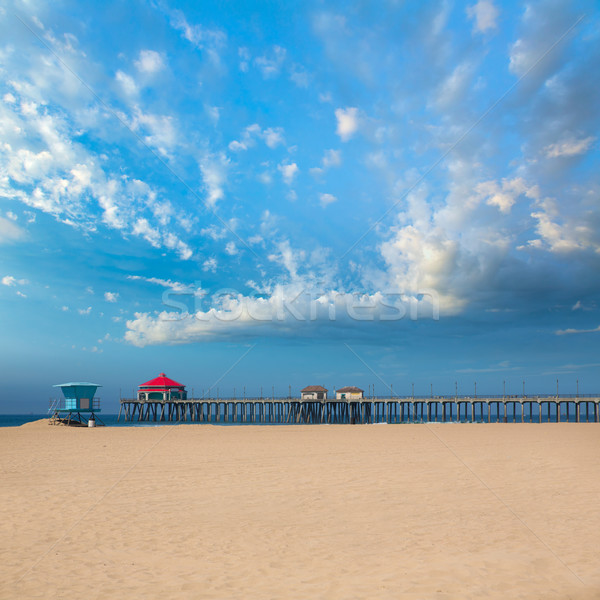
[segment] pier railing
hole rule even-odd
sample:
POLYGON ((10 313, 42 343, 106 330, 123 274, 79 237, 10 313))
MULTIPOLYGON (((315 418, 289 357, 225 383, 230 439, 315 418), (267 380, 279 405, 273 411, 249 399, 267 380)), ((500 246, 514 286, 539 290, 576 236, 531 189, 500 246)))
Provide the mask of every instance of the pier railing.
POLYGON ((301 424, 334 423, 357 424, 377 423, 472 422, 599 422, 600 412, 600 395, 578 395, 509 395, 459 396, 375 396, 358 400, 342 399, 309 400, 295 397, 279 398, 250 397, 236 398, 205 397, 180 400, 139 400, 135 398, 121 398, 120 403, 119 420, 122 414, 125 421, 157 421, 210 423, 301 424))

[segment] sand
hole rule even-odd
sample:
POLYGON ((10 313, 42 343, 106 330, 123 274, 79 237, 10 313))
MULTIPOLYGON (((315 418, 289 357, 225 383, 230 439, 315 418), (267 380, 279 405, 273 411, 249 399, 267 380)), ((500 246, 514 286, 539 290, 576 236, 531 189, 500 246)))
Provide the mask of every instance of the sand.
POLYGON ((600 593, 600 426, 596 424, 465 424, 259 427, 219 427, 206 425, 84 429, 49 426, 38 422, 21 427, 0 429, 0 598, 71 598, 368 599, 599 599, 600 593))

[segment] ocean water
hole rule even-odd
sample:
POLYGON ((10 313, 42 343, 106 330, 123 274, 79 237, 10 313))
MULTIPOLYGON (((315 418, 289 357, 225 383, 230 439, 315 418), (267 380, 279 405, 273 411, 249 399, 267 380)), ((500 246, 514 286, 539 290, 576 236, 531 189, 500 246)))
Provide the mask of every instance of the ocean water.
MULTIPOLYGON (((20 426, 27 423, 42 419, 47 419, 49 414, 0 414, 0 427, 11 427, 20 426)), ((123 417, 121 417, 121 422, 117 421, 118 415, 116 414, 100 414, 99 417, 106 426, 138 426, 143 427, 164 425, 170 423, 130 423, 132 422, 124 423, 123 421, 123 417)))

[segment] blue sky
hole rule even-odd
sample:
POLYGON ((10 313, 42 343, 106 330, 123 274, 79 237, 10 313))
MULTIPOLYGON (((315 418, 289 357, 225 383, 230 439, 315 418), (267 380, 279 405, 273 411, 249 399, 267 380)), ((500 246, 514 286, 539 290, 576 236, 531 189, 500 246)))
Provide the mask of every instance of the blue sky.
POLYGON ((331 388, 354 384, 383 394, 391 383, 396 393, 420 393, 471 392, 501 393, 504 380, 510 393, 555 391, 557 377, 563 392, 600 390, 599 315, 600 221, 599 129, 600 13, 593 1, 372 3, 302 2, 31 2, 7 2, 0 10, 0 218, 1 412, 44 411, 54 383, 86 379, 103 384, 105 411, 117 410, 119 396, 162 371, 196 391, 219 387, 220 393, 286 393, 317 382, 331 388))

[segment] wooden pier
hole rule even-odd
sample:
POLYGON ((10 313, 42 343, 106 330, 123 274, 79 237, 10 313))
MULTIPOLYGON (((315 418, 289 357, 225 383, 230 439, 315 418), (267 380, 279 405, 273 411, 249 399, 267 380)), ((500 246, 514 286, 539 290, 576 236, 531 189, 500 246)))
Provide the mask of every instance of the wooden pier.
POLYGON ((481 397, 454 396, 414 397, 375 397, 349 401, 328 399, 323 401, 303 400, 296 398, 199 398, 163 401, 122 398, 120 402, 119 421, 123 414, 125 422, 173 422, 239 424, 344 424, 456 422, 483 422, 487 423, 506 422, 534 423, 551 422, 600 422, 600 395, 538 396, 495 396, 481 397))

